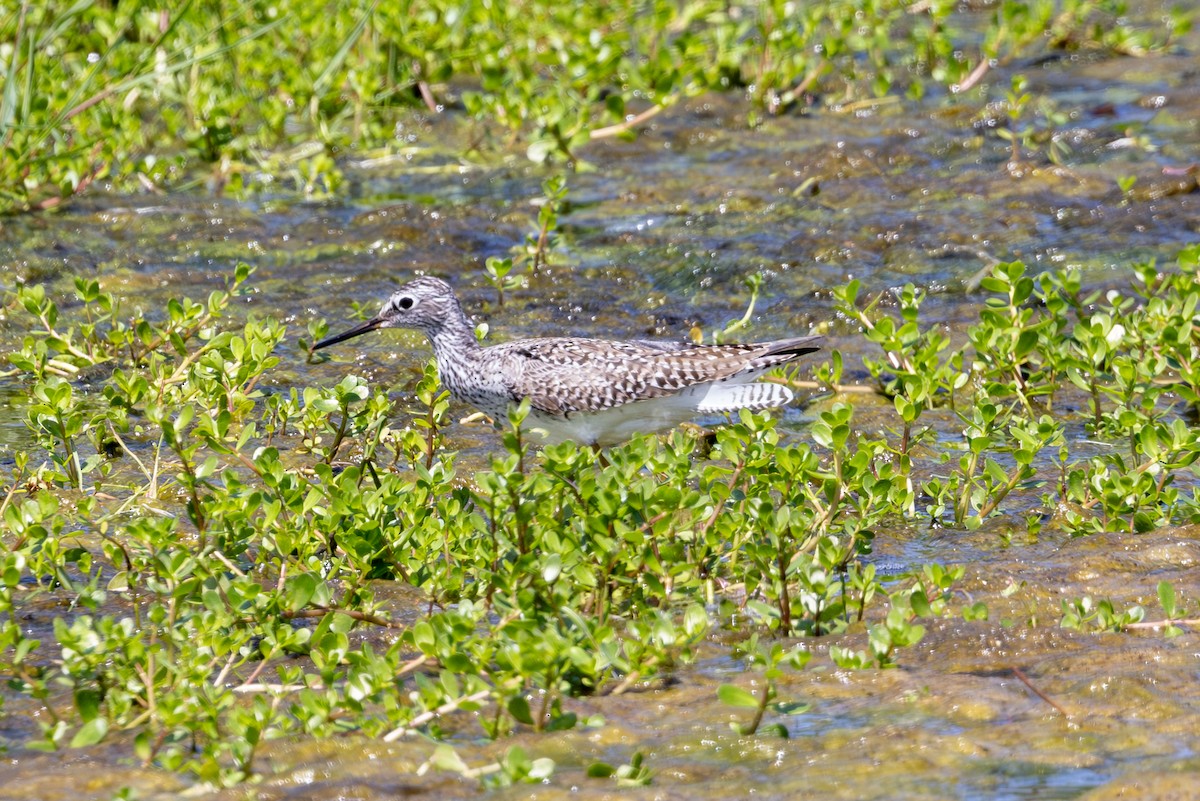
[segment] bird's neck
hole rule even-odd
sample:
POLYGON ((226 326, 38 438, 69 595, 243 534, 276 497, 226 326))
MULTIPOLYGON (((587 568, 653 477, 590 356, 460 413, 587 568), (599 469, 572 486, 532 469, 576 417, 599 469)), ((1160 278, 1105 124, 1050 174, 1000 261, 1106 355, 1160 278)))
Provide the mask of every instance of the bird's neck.
POLYGON ((474 328, 461 308, 456 304, 455 313, 448 316, 437 330, 427 333, 433 348, 435 357, 440 367, 448 362, 472 360, 481 349, 474 332, 474 328))

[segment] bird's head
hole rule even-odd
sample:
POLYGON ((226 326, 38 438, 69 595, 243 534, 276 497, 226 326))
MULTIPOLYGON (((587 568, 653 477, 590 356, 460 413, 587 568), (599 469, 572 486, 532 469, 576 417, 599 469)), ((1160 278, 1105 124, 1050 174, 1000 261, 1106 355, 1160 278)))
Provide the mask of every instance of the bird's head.
POLYGON ((329 337, 314 344, 312 350, 320 349, 381 328, 405 328, 420 331, 432 340, 449 320, 455 319, 462 314, 452 288, 443 280, 432 277, 420 277, 398 288, 386 301, 376 316, 346 331, 329 337))

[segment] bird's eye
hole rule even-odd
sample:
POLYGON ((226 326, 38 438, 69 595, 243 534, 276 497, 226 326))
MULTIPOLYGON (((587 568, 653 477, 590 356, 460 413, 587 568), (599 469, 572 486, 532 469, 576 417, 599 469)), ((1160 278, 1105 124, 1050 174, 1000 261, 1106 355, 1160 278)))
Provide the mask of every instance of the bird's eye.
POLYGON ((399 300, 398 305, 400 309, 407 310, 411 308, 414 304, 414 300, 410 297, 404 297, 399 300))

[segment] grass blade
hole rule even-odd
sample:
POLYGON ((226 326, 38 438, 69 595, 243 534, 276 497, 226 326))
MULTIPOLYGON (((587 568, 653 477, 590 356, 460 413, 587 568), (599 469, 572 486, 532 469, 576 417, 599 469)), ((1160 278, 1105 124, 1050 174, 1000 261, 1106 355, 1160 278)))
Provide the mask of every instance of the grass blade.
POLYGON ((321 73, 314 82, 313 89, 314 95, 319 95, 324 92, 333 76, 345 61, 352 47, 359 39, 368 22, 373 15, 378 4, 378 0, 373 1, 370 8, 365 12, 349 35, 342 43, 337 51, 321 73))

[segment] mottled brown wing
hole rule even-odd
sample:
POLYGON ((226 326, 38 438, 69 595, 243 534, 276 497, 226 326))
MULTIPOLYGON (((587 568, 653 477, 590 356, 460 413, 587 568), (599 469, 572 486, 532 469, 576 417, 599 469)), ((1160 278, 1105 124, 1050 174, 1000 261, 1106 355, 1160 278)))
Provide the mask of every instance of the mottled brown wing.
POLYGON ((740 345, 700 346, 562 338, 531 339, 500 347, 515 364, 510 385, 516 398, 518 385, 529 396, 532 408, 555 415, 598 411, 627 403, 670 395, 692 385, 728 378, 748 369, 760 370, 788 362, 800 355, 818 349, 809 345, 816 337, 740 345))

